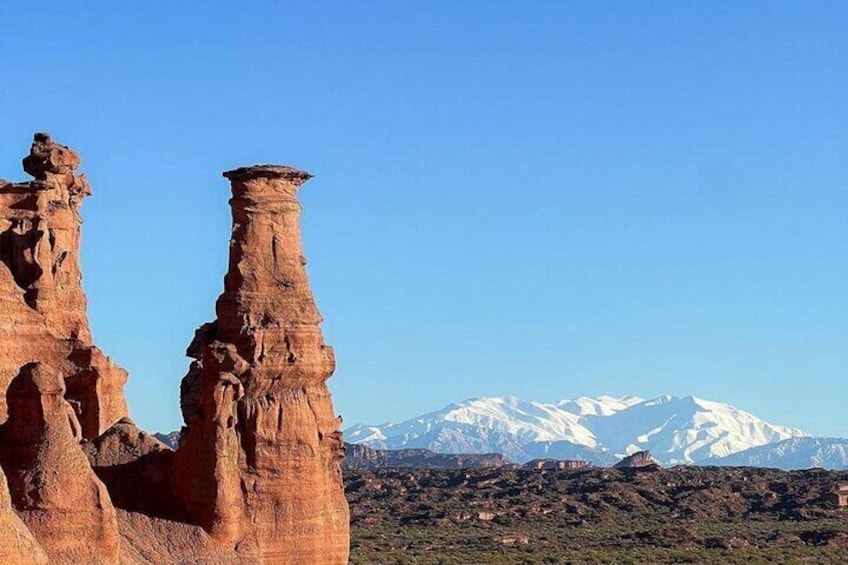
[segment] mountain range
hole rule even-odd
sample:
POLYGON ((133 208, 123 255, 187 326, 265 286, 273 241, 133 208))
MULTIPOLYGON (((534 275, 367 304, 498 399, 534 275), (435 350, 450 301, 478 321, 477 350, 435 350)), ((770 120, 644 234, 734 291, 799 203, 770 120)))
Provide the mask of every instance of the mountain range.
POLYGON ((848 439, 840 438, 812 437, 796 437, 778 442, 750 448, 746 450, 723 457, 709 459, 699 462, 704 465, 758 467, 777 468, 791 470, 818 467, 837 470, 848 469, 848 439))
POLYGON ((581 459, 599 465, 608 465, 636 451, 649 450, 661 465, 692 464, 766 466, 785 468, 827 467, 840 469, 848 467, 848 440, 812 437, 799 429, 773 424, 730 405, 689 396, 681 397, 668 395, 652 399, 604 396, 580 398, 549 403, 522 400, 514 397, 474 398, 402 422, 377 425, 357 424, 344 430, 347 442, 382 449, 428 449, 438 453, 502 453, 512 461, 522 463, 536 458, 581 459))

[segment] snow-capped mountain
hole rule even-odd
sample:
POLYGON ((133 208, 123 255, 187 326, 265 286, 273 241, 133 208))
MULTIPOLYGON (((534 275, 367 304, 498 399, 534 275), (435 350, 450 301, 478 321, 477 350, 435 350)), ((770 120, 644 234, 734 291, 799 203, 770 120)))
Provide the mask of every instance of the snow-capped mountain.
POLYGON ((839 470, 848 469, 848 439, 835 438, 797 437, 770 444, 755 447, 724 457, 708 459, 700 463, 706 465, 729 466, 749 466, 778 468, 786 470, 805 469, 817 467, 839 470))
POLYGON ((499 452, 518 463, 541 457, 564 459, 585 459, 602 466, 633 452, 648 449, 663 465, 698 462, 705 459, 723 457, 754 447, 787 439, 809 436, 800 430, 774 425, 729 405, 695 398, 666 396, 650 400, 633 397, 600 396, 548 403, 526 401, 512 397, 478 398, 467 400, 403 422, 373 426, 359 424, 344 430, 347 441, 382 449, 424 448, 443 453, 476 453, 499 452))

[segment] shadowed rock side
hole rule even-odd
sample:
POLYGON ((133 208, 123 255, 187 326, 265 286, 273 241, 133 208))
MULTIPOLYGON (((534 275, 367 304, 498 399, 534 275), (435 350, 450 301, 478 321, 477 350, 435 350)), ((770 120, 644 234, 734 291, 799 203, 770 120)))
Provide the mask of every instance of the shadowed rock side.
POLYGON ((260 559, 269 563, 347 563, 349 535, 347 502, 344 498, 340 464, 343 457, 340 418, 336 418, 325 382, 334 370, 333 350, 324 343, 319 327, 321 319, 309 289, 301 243, 297 190, 311 175, 288 167, 257 166, 224 173, 232 185, 233 230, 224 292, 216 303, 217 320, 199 328, 186 354, 195 359, 181 386, 181 404, 185 425, 176 458, 174 484, 193 518, 224 545, 255 547, 260 559))
POLYGON ((61 374, 44 365, 35 363, 25 366, 7 389, 8 419, 0 428, 0 462, 7 475, 12 504, 49 555, 51 563, 113 564, 118 562, 118 535, 115 511, 105 487, 95 475, 80 447, 81 430, 74 411, 64 398, 65 384, 61 374))

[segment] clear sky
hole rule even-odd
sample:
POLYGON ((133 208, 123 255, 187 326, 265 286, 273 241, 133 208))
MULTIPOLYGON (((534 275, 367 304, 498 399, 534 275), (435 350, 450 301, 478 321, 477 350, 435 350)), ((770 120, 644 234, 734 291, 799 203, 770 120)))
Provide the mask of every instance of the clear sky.
POLYGON ((85 205, 83 264, 96 343, 132 373, 127 389, 134 419, 151 430, 179 427, 178 384, 188 365, 183 353, 197 325, 211 319, 225 269, 229 230, 228 187, 220 171, 261 161, 293 165, 316 174, 302 191, 306 255, 328 342, 336 348, 338 369, 330 384, 346 424, 402 419, 472 396, 509 394, 539 401, 599 394, 652 396, 691 394, 736 405, 768 419, 823 435, 848 436, 848 8, 845 2, 236 2, 8 2, 0 3, 0 176, 16 180, 33 132, 44 130, 80 151, 95 194, 85 205))

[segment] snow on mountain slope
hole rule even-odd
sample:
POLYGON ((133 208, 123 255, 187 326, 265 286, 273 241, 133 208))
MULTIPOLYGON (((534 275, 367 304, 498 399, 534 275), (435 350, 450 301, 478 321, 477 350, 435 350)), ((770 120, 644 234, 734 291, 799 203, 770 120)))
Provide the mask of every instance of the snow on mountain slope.
POLYGON ((600 465, 636 451, 649 449, 662 464, 690 463, 713 457, 722 457, 757 446, 790 438, 808 436, 800 430, 774 425, 729 405, 690 397, 665 396, 650 400, 633 397, 600 396, 596 398, 580 398, 551 404, 521 400, 513 397, 477 398, 450 405, 441 410, 399 423, 371 426, 359 424, 345 430, 346 440, 383 449, 424 448, 443 453, 477 453, 500 452, 517 463, 538 457, 583 458, 600 465))
POLYGON ((590 415, 607 416, 624 409, 639 403, 644 402, 644 399, 635 396, 631 396, 619 398, 610 396, 603 395, 595 398, 582 397, 572 400, 562 400, 555 405, 559 408, 581 416, 590 415))
POLYGON ((770 444, 755 447, 723 457, 713 458, 705 460, 700 464, 706 465, 729 466, 751 466, 777 468, 787 470, 806 469, 818 467, 837 470, 848 469, 848 439, 834 438, 803 437, 793 438, 770 444))
POLYGON ((642 402, 603 418, 588 418, 585 424, 594 431, 600 443, 607 447, 616 454, 623 455, 642 450, 650 450, 654 456, 664 464, 685 464, 712 457, 721 457, 753 447, 793 437, 802 437, 808 435, 799 430, 771 424, 751 414, 726 404, 708 401, 689 396, 685 397, 664 396, 653 400, 642 402))
POLYGON ((396 424, 391 423, 378 426, 356 425, 345 430, 345 438, 351 443, 362 443, 381 449, 424 448, 443 453, 474 453, 499 452, 516 461, 525 461, 531 459, 524 451, 523 446, 536 441, 564 441, 592 448, 597 445, 594 434, 579 423, 580 416, 558 408, 551 404, 524 401, 513 397, 477 398, 450 405, 439 411, 427 414, 396 424))

